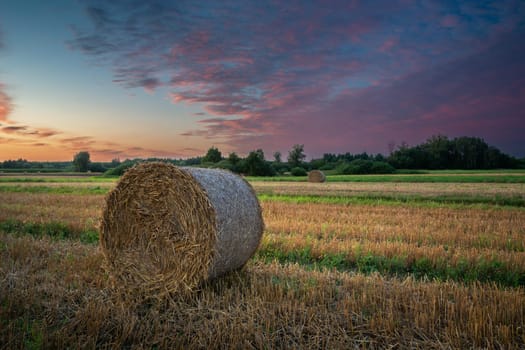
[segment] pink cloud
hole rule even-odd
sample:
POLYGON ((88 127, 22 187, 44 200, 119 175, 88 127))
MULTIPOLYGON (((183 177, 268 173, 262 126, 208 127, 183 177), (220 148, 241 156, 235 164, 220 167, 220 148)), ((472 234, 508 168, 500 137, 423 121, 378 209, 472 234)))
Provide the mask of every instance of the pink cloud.
POLYGON ((399 43, 399 40, 400 39, 391 37, 392 38, 389 38, 383 42, 379 49, 379 51, 384 52, 388 52, 399 43))
MULTIPOLYGON (((393 82, 360 89, 348 89, 333 100, 310 108, 298 108, 300 97, 292 104, 294 96, 289 96, 286 104, 276 103, 272 120, 274 124, 269 129, 261 121, 257 124, 262 137, 239 135, 237 127, 233 128, 220 120, 216 121, 218 125, 210 125, 209 129, 222 134, 229 134, 232 138, 232 144, 249 149, 264 145, 268 148, 285 150, 295 143, 306 143, 312 155, 321 155, 325 149, 334 152, 345 152, 349 150, 375 152, 388 152, 388 141, 394 137, 398 142, 406 141, 412 144, 421 142, 433 134, 441 133, 453 136, 467 135, 484 137, 488 141, 501 147, 508 152, 520 152, 519 145, 523 143, 522 130, 525 130, 525 119, 522 114, 525 109, 525 67, 518 58, 525 54, 524 49, 514 44, 514 37, 502 40, 491 48, 460 60, 407 76, 393 82), (277 130, 265 135, 264 130, 277 130), (293 114, 294 109, 299 111, 298 115, 293 114)), ((279 101, 278 96, 287 89, 276 85, 275 94, 270 100, 279 101)))
POLYGON ((443 27, 452 28, 458 26, 459 22, 459 17, 455 15, 450 14, 442 17, 440 22, 443 27))
MULTIPOLYGON (((197 103, 211 116, 199 122, 201 129, 182 132, 183 136, 199 136, 214 140, 225 140, 227 146, 245 149, 278 148, 282 151, 294 143, 309 143, 312 153, 340 151, 384 151, 391 139, 422 140, 436 132, 451 133, 470 131, 466 126, 479 119, 481 125, 489 125, 497 116, 509 122, 515 131, 522 125, 517 117, 524 106, 517 93, 523 85, 523 64, 517 60, 525 55, 521 43, 524 7, 508 6, 461 5, 459 9, 446 3, 433 2, 413 3, 391 1, 378 6, 371 2, 337 1, 328 6, 321 2, 297 3, 293 2, 261 4, 252 2, 209 4, 182 3, 175 8, 169 4, 132 9, 122 4, 108 6, 102 1, 98 3, 99 11, 92 11, 94 30, 87 34, 79 32, 73 45, 86 53, 113 62, 117 82, 127 87, 142 87, 151 91, 158 86, 169 88, 172 103, 197 103), (469 17, 469 25, 462 25, 462 16, 469 17), (169 13, 177 13, 177 21, 172 17, 169 13), (134 23, 131 31, 125 23, 134 23)), ((489 136, 493 130, 486 129, 484 133, 489 136)))
POLYGON ((0 121, 6 121, 8 116, 11 112, 13 108, 12 100, 11 99, 5 92, 5 85, 0 82, 0 121))

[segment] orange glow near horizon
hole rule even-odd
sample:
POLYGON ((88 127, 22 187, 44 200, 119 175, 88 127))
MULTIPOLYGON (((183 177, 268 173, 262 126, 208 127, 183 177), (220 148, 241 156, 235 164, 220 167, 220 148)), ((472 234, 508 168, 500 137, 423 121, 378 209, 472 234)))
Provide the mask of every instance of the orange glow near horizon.
POLYGON ((176 141, 157 140, 145 137, 126 142, 119 142, 99 140, 89 136, 70 136, 56 131, 52 132, 46 129, 39 130, 12 125, 8 132, 0 126, 0 161, 22 159, 30 161, 67 161, 72 160, 75 154, 81 151, 90 152, 91 160, 97 162, 105 162, 117 158, 122 159, 131 158, 147 158, 151 157, 166 158, 185 158, 203 155, 206 150, 200 146, 208 141, 198 138, 180 136, 176 141))
POLYGON ((70 151, 51 146, 36 146, 21 144, 5 144, 0 146, 0 161, 21 159, 25 159, 29 161, 65 161, 74 159, 70 151))

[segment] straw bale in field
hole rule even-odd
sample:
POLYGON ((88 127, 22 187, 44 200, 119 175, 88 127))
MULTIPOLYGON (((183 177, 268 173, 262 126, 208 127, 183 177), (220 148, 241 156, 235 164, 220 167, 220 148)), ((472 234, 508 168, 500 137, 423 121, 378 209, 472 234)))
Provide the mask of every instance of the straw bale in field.
POLYGON ((318 170, 313 170, 308 173, 308 182, 318 183, 322 183, 326 181, 326 177, 324 173, 322 171, 318 170))
POLYGON ((202 282, 242 267, 258 247, 264 227, 259 202, 251 186, 242 178, 228 171, 211 169, 183 168, 160 162, 140 163, 127 171, 107 197, 101 227, 100 240, 107 267, 115 283, 121 286, 145 292, 150 296, 160 296, 167 293, 193 290, 202 282))

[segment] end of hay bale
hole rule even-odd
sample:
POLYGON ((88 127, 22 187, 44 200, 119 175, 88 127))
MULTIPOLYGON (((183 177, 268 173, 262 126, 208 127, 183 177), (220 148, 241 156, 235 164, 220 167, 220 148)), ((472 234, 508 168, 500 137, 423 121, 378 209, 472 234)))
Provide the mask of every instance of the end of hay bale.
POLYGON ((107 268, 116 285, 132 290, 146 292, 149 296, 160 297, 167 293, 193 290, 203 281, 243 266, 255 251, 262 236, 263 224, 260 206, 250 185, 232 173, 208 169, 179 168, 162 162, 139 163, 127 171, 115 188, 107 196, 101 226, 100 241, 107 268))
POLYGON ((245 179, 226 170, 216 169, 190 168, 183 168, 189 172, 205 191, 215 211, 216 216, 217 234, 214 257, 209 269, 209 277, 213 278, 243 267, 258 247, 264 230, 264 225, 262 217, 262 211, 255 192, 251 186, 245 179))
POLYGON ((318 183, 322 183, 326 181, 326 177, 324 173, 322 171, 318 170, 313 170, 308 173, 308 182, 318 183))

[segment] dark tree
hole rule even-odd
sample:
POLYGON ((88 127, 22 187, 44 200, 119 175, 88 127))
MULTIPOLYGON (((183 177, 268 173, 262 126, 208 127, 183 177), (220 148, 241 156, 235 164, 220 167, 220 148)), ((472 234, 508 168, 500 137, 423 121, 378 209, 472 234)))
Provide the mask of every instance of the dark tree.
POLYGON ((275 173, 274 169, 271 166, 269 162, 265 161, 264 156, 264 152, 260 149, 250 152, 245 161, 245 170, 248 175, 253 176, 273 176, 275 173))
POLYGON ((451 141, 444 135, 434 135, 423 144, 421 146, 427 155, 428 163, 424 168, 435 169, 442 169, 449 168, 451 163, 452 155, 452 149, 453 145, 451 141))
POLYGON ((281 152, 277 151, 275 153, 274 151, 273 157, 274 155, 274 159, 276 163, 281 163, 282 161, 281 156, 281 152))
POLYGON ((300 167, 303 161, 306 157, 304 153, 304 145, 302 144, 295 144, 289 152, 288 159, 288 163, 289 163, 291 167, 300 167))
POLYGON ((185 166, 198 165, 202 163, 203 159, 202 157, 191 157, 193 158, 188 158, 184 160, 181 161, 181 165, 185 166))
POLYGON ((338 156, 334 154, 330 153, 327 153, 323 154, 323 160, 327 163, 333 163, 337 161, 338 160, 338 156))
POLYGON ((236 165, 240 160, 240 157, 234 152, 233 152, 228 155, 228 160, 232 165, 236 165))
POLYGON ((90 156, 89 152, 85 151, 83 151, 78 153, 74 156, 73 163, 75 171, 80 172, 87 172, 90 166, 90 156))
POLYGON ((209 162, 216 163, 222 160, 222 155, 220 151, 216 147, 212 146, 207 152, 203 159, 203 162, 209 162))

